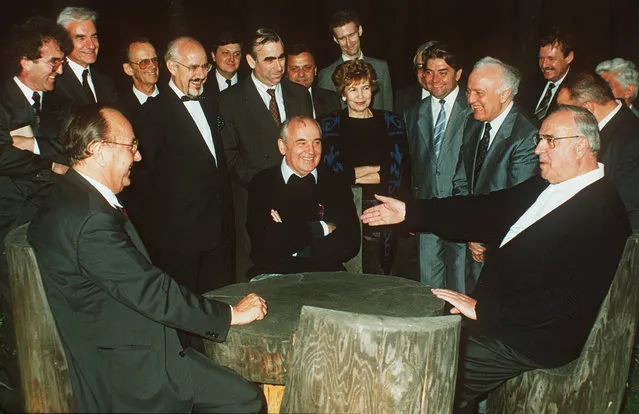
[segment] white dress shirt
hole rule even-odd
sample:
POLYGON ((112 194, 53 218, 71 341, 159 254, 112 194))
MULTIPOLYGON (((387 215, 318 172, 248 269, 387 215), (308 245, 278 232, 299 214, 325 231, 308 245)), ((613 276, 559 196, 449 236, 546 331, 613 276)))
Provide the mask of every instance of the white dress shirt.
MULTIPOLYGON (((34 103, 33 96, 34 91, 40 95, 40 106, 42 111, 43 99, 43 91, 35 91, 30 88, 23 83, 14 75, 13 79, 29 103, 29 105, 33 107, 34 103)), ((34 136, 34 144, 33 153, 40 156, 40 149, 37 140, 34 136)))
MULTIPOLYGON (((490 148, 499 129, 502 125, 506 117, 509 113, 513 107, 514 103, 511 101, 504 111, 498 116, 496 118, 489 122, 491 128, 489 132, 490 139, 488 148, 490 148)), ((480 137, 483 137, 485 126, 485 122, 480 135, 480 137)))
MULTIPOLYGON (((132 89, 133 93, 136 98, 137 98, 138 102, 142 105, 148 100, 149 96, 144 93, 140 91, 133 84, 132 89)), ((156 84, 154 91, 150 96, 155 97, 159 95, 159 91, 156 84)))
POLYGON ((283 124, 286 119, 286 113, 283 96, 281 84, 279 83, 271 88, 260 81, 255 77, 254 73, 251 73, 251 77, 253 81, 255 86, 267 109, 269 108, 271 97, 266 90, 275 88, 275 96, 279 111, 280 115, 280 119, 283 124))
MULTIPOLYGON (((455 101, 459 92, 459 88, 458 86, 452 91, 444 98, 445 102, 444 106, 446 115, 444 129, 445 130, 451 115, 454 104, 455 101)), ((431 95, 431 105, 433 124, 433 129, 437 121, 437 118, 441 109, 440 99, 436 98, 431 95)))
POLYGON ((90 65, 85 68, 70 59, 66 59, 72 71, 79 81, 81 85, 83 84, 82 75, 85 69, 89 69, 88 78, 88 82, 91 90, 92 90, 94 97, 97 103, 97 96, 93 82, 90 67, 90 65))
MULTIPOLYGON (((199 101, 190 100, 182 102, 191 116, 201 134, 201 135, 215 160, 216 164, 218 163, 211 130, 206 117, 199 101)), ((180 91, 171 79, 169 82, 169 86, 180 99, 185 95, 181 90, 180 91)))
MULTIPOLYGON (((229 86, 226 81, 227 79, 222 76, 216 69, 215 71, 215 76, 218 86, 220 92, 228 88, 229 86)), ((238 83, 238 75, 236 72, 233 77, 231 79, 231 86, 233 86, 238 83)))
POLYGON ((79 171, 75 170, 77 172, 91 184, 105 199, 113 208, 124 208, 120 202, 116 196, 113 191, 103 184, 98 181, 79 171))

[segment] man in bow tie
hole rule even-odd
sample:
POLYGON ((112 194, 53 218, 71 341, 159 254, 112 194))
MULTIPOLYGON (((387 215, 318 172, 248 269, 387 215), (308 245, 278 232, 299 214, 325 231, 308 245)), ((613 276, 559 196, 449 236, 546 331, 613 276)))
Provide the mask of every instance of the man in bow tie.
POLYGON ((169 273, 179 283, 197 293, 203 293, 232 283, 230 232, 232 220, 230 190, 220 132, 223 125, 214 99, 202 99, 203 86, 212 67, 205 50, 197 40, 189 37, 181 37, 169 42, 164 59, 171 76, 168 88, 155 99, 145 104, 136 127, 143 159, 134 175, 131 203, 126 205, 129 215, 139 229, 156 265, 169 273))
POLYGON ((299 116, 288 119, 283 125, 277 147, 283 156, 281 163, 261 171, 253 179, 249 190, 248 201, 247 227, 251 240, 251 258, 255 264, 248 272, 248 276, 294 273, 318 271, 335 271, 344 270, 343 263, 357 254, 361 237, 352 194, 348 185, 317 169, 321 156, 321 133, 318 123, 309 117, 299 116))

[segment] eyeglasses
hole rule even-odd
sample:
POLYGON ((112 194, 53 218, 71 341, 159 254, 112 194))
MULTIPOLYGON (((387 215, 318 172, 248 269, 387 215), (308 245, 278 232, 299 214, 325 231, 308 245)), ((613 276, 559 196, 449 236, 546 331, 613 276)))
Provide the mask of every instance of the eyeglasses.
POLYGON ((426 67, 422 64, 415 64, 413 67, 416 72, 419 71, 425 70, 423 69, 426 67))
POLYGON ((135 138, 132 144, 128 144, 120 143, 112 141, 103 140, 99 141, 106 144, 112 144, 129 147, 131 152, 134 153, 138 150, 139 142, 137 138, 135 138))
POLYGON ((550 148, 553 149, 555 148, 555 141, 558 140, 564 139, 581 138, 587 138, 579 135, 559 137, 555 137, 551 135, 542 134, 538 134, 533 136, 533 140, 536 146, 543 140, 547 143, 550 148))
POLYGON ((52 58, 49 60, 43 60, 39 59, 36 61, 40 61, 47 64, 51 67, 51 71, 53 72, 57 71, 59 67, 63 64, 64 60, 63 58, 52 58))
POLYGON ((135 65, 138 65, 141 70, 145 70, 152 66, 157 67, 159 66, 159 60, 158 56, 153 58, 143 59, 136 63, 137 62, 128 62, 135 65))
POLYGON ((172 61, 186 68, 192 73, 196 72, 199 69, 201 69, 209 73, 212 68, 212 64, 208 63, 200 65, 185 65, 175 60, 172 61))

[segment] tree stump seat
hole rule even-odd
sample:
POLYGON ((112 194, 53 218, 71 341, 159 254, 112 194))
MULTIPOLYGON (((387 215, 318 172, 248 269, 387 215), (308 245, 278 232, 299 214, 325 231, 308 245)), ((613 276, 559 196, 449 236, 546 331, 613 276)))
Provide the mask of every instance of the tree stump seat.
POLYGON ((527 372, 509 380, 488 396, 488 408, 491 413, 618 413, 621 409, 626 384, 629 372, 638 314, 639 280, 639 234, 634 234, 628 239, 615 276, 582 352, 579 358, 561 367, 550 369, 539 369, 527 372))

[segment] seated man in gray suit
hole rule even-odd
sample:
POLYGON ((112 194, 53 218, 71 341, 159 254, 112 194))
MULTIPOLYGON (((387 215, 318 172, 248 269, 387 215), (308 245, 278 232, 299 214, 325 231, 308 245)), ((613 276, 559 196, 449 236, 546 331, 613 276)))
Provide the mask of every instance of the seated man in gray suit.
POLYGON ((370 225, 395 224, 405 220, 408 226, 417 231, 431 231, 442 236, 466 240, 480 240, 492 246, 472 297, 447 289, 433 289, 433 293, 453 306, 451 313, 466 316, 460 360, 460 378, 457 398, 462 412, 471 412, 475 398, 497 387, 506 380, 528 370, 561 366, 579 357, 612 281, 627 238, 631 233, 624 205, 614 187, 604 176, 604 166, 597 163, 596 152, 599 148, 597 120, 584 108, 566 106, 549 115, 541 126, 540 134, 528 139, 537 143, 535 150, 541 167, 541 174, 511 188, 486 195, 412 201, 407 203, 384 197, 377 198, 384 203, 364 212, 362 220, 370 225))
POLYGON ((377 75, 378 92, 374 98, 373 109, 392 111, 393 107, 393 100, 390 74, 387 62, 382 60, 369 57, 364 55, 361 49, 360 38, 363 33, 363 29, 356 14, 350 11, 344 10, 336 13, 332 16, 329 26, 329 30, 333 35, 333 41, 340 46, 342 54, 340 58, 330 65, 320 71, 318 78, 318 87, 335 91, 336 88, 332 81, 332 74, 339 65, 347 60, 362 59, 372 65, 377 75))
POLYGON ((44 287, 65 351, 77 412, 258 412, 263 404, 260 390, 232 371, 216 364, 191 348, 182 349, 175 329, 187 331, 213 341, 224 341, 231 325, 241 325, 265 318, 266 302, 255 294, 248 295, 234 306, 207 299, 189 291, 151 263, 146 250, 116 195, 130 183, 130 169, 134 163, 141 160, 137 140, 127 119, 114 108, 103 104, 86 105, 71 121, 64 135, 64 149, 73 166, 51 189, 49 197, 32 221, 28 231, 28 238, 36 253, 44 287))
MULTIPOLYGON (((520 76, 516 69, 492 57, 485 57, 477 62, 469 77, 467 99, 473 111, 474 119, 467 122, 464 132, 462 148, 453 186, 453 195, 483 194, 511 187, 524 181, 538 172, 538 163, 534 151, 535 146, 532 139, 539 132, 534 122, 523 114, 513 102, 519 88, 520 76)), ((484 260, 485 249, 481 244, 472 242, 468 244, 473 257, 467 268, 475 281, 479 274, 480 265, 484 260)), ((466 284, 472 283, 469 276, 466 284)), ((467 285, 467 292, 472 290, 467 285)))

